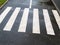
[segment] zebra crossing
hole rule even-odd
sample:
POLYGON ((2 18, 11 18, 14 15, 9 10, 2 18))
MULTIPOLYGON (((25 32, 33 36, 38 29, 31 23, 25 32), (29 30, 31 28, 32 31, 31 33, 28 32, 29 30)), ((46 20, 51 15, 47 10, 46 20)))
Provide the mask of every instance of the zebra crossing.
POLYGON ((60 17, 57 11, 56 10, 52 10, 53 13, 57 23, 60 30, 60 17))
POLYGON ((38 10, 39 9, 34 9, 33 14, 33 33, 38 33, 39 34, 40 33, 39 22, 38 10))
MULTIPOLYGON (((39 16, 39 9, 38 8, 34 8, 33 11, 33 17, 32 21, 33 19, 32 29, 32 33, 36 34, 40 34, 41 33, 40 30, 41 30, 40 27, 39 23, 40 25, 39 19, 40 21, 39 16)), ((48 10, 46 9, 42 9, 43 11, 43 15, 45 23, 46 29, 47 34, 51 35, 55 35, 55 34, 52 23, 50 19, 48 10)), ((10 18, 6 24, 3 29, 3 31, 11 31, 11 30, 16 19, 18 15, 21 10, 21 7, 16 7, 12 14, 10 18)), ((27 24, 29 13, 30 9, 29 8, 25 8, 23 12, 23 14, 21 20, 21 21, 18 28, 18 32, 26 32, 27 24)), ((0 15, 0 25, 4 19, 10 11, 11 11, 12 7, 7 7, 0 15)), ((53 15, 56 20, 56 22, 58 26, 59 30, 60 28, 60 17, 57 11, 58 10, 52 10, 53 15)))
POLYGON ((13 7, 7 7, 4 11, 0 16, 0 24, 2 22, 5 17, 12 8, 13 7))
POLYGON ((44 18, 46 26, 47 34, 50 34, 55 35, 53 29, 49 16, 48 11, 45 9, 43 9, 44 18))
POLYGON ((28 17, 29 9, 25 8, 24 10, 25 10, 22 17, 21 22, 19 27, 18 32, 26 32, 26 29, 28 17))
POLYGON ((20 10, 20 8, 16 8, 13 13, 11 17, 7 23, 3 30, 8 31, 10 31, 13 25, 18 14, 20 10))

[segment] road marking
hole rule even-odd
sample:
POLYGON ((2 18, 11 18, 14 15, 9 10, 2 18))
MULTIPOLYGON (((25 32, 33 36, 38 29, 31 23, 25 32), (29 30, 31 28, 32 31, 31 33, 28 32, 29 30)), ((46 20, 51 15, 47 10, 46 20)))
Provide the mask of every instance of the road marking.
POLYGON ((39 18, 38 9, 34 9, 33 14, 33 33, 41 34, 40 33, 40 29, 39 22, 39 18))
POLYGON ((58 25, 58 26, 60 30, 60 17, 57 11, 56 10, 52 10, 54 16, 58 25))
POLYGON ((21 9, 17 7, 13 13, 11 17, 7 23, 3 30, 6 31, 11 31, 11 29, 13 25, 18 14, 20 10, 21 9))
POLYGON ((0 23, 1 23, 8 13, 12 8, 13 7, 7 7, 0 16, 0 23))
MULTIPOLYGON (((32 33, 39 34, 40 34, 40 30, 39 19, 39 13, 38 9, 33 9, 33 26, 32 33)), ((43 13, 46 27, 47 33, 47 34, 51 35, 55 35, 51 22, 48 12, 48 10, 47 9, 43 9, 43 13)), ((19 26, 18 32, 26 32, 27 23, 28 19, 29 12, 29 8, 25 8, 23 14, 20 25, 19 26)), ((5 26, 3 30, 4 31, 11 31, 11 29, 16 19, 21 8, 17 7, 14 11, 9 20, 5 26)), ((0 18, 0 23, 1 23, 9 12, 12 8, 13 7, 8 7, 1 13, 0 18)), ((59 27, 60 30, 60 17, 57 11, 56 10, 52 10, 54 16, 59 27)), ((31 9, 31 6, 30 7, 31 9)))
POLYGON ((33 7, 32 6, 32 0, 30 0, 30 3, 29 8, 33 7))
POLYGON ((28 8, 25 8, 24 11, 21 21, 18 31, 19 32, 26 32, 27 20, 28 20, 29 10, 28 8))
POLYGON ((43 13, 45 22, 47 33, 47 34, 54 35, 56 34, 54 33, 52 25, 49 17, 48 10, 47 9, 43 9, 43 13))

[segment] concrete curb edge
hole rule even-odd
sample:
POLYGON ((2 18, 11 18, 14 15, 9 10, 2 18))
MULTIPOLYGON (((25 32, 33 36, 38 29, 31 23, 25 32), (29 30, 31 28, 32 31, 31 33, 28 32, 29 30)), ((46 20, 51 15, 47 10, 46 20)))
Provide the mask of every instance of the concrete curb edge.
POLYGON ((1 9, 8 1, 8 0, 0 7, 1 9))

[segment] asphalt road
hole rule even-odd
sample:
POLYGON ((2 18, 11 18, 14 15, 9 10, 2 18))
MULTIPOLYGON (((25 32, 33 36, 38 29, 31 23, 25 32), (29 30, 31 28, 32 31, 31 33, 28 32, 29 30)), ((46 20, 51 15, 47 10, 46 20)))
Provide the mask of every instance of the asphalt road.
POLYGON ((44 2, 40 0, 9 0, 7 4, 2 8, 0 10, 0 45, 60 45, 60 24, 59 26, 60 22, 58 21, 60 21, 60 17, 58 16, 60 16, 55 8, 51 2, 45 3, 47 2, 42 3, 44 2))

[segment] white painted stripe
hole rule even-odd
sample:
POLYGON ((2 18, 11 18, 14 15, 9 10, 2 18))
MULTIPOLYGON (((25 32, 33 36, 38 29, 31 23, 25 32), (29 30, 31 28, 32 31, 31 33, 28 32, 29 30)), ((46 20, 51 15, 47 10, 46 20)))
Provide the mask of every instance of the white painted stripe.
POLYGON ((30 0, 30 3, 29 8, 33 7, 32 6, 32 0, 30 0))
POLYGON ((57 11, 56 10, 52 10, 54 16, 58 25, 58 26, 60 30, 60 17, 57 11))
POLYGON ((50 18, 49 17, 48 10, 47 9, 43 9, 43 13, 45 22, 47 33, 47 34, 54 35, 55 35, 51 22, 50 18))
POLYGON ((39 18, 38 9, 34 9, 33 14, 33 33, 41 34, 40 33, 40 29, 39 22, 39 18))
POLYGON ((11 29, 13 25, 18 14, 20 10, 21 9, 17 7, 13 13, 11 17, 7 23, 3 30, 6 31, 11 31, 11 29))
POLYGON ((0 23, 1 23, 8 13, 12 8, 13 7, 7 7, 0 16, 0 23))
POLYGON ((27 8, 25 8, 24 11, 21 21, 18 31, 19 32, 26 32, 27 21, 28 19, 29 9, 27 8))

